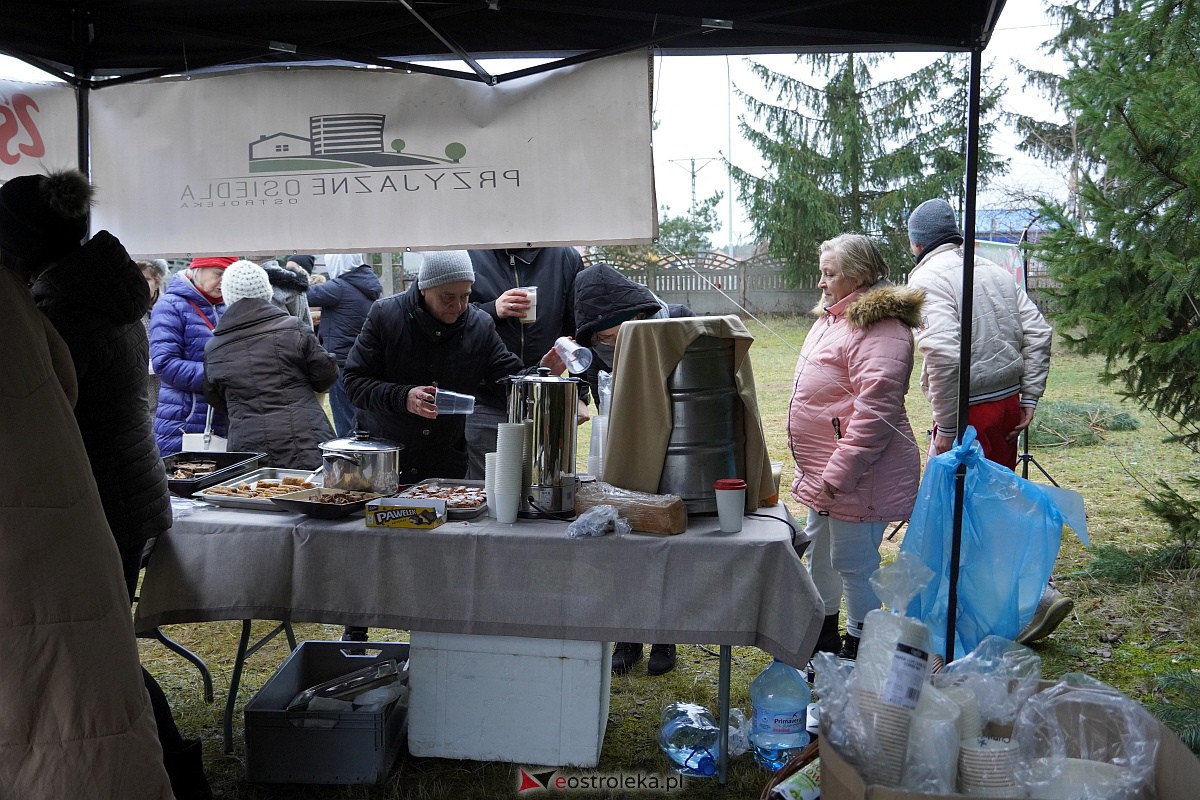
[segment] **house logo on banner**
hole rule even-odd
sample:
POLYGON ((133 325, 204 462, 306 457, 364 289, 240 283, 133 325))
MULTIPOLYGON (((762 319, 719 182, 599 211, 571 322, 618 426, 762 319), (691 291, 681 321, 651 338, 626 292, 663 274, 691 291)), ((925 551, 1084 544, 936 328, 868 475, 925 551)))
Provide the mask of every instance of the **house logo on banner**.
POLYGON ((392 138, 385 149, 385 114, 371 113, 316 114, 309 118, 309 136, 283 131, 260 136, 248 144, 248 169, 251 174, 295 175, 299 173, 337 171, 339 175, 281 178, 217 180, 204 184, 187 184, 181 193, 181 208, 222 206, 296 204, 302 195, 375 194, 409 192, 520 187, 520 169, 474 169, 461 165, 468 148, 457 140, 444 145, 442 156, 408 152, 405 139, 392 138))
POLYGON ((371 167, 417 166, 460 163, 467 151, 463 144, 454 141, 444 147, 445 158, 404 152, 407 145, 403 139, 393 139, 390 144, 392 153, 384 150, 384 114, 330 114, 309 117, 309 137, 282 132, 260 137, 249 144, 249 168, 251 172, 284 172, 371 167))

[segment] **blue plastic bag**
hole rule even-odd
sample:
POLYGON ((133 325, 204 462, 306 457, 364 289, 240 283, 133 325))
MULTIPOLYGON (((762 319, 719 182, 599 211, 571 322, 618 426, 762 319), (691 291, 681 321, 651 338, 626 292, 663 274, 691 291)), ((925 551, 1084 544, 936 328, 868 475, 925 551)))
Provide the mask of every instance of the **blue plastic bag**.
POLYGON ((907 614, 926 623, 932 631, 934 652, 944 653, 948 618, 949 575, 953 521, 955 472, 960 462, 968 465, 966 473, 955 630, 955 659, 969 653, 988 635, 997 635, 1013 641, 1032 617, 1050 576, 1059 550, 1064 525, 1071 528, 1084 544, 1088 543, 1082 497, 1076 492, 1027 481, 1008 468, 984 458, 974 427, 968 427, 961 443, 948 452, 929 458, 901 550, 918 556, 935 576, 911 603, 907 614))

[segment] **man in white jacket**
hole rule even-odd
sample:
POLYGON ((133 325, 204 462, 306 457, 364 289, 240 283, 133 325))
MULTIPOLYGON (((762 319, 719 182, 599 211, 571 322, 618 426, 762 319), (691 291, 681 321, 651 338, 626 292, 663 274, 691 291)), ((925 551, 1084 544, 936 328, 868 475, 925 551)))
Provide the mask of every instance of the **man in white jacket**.
MULTIPOLYGON (((951 449, 962 425, 974 426, 985 457, 1015 470, 1017 459, 1017 444, 1020 433, 1028 428, 1047 382, 1053 329, 1010 272, 977 254, 974 259, 973 301, 968 420, 958 420, 964 238, 950 205, 943 199, 930 199, 917 206, 908 218, 909 241, 918 263, 909 276, 908 286, 925 291, 924 318, 915 339, 923 358, 921 387, 932 407, 934 425, 932 451, 941 454, 951 449)), ((1074 604, 1050 584, 1032 620, 1018 638, 1025 644, 1048 636, 1072 610, 1074 604)))

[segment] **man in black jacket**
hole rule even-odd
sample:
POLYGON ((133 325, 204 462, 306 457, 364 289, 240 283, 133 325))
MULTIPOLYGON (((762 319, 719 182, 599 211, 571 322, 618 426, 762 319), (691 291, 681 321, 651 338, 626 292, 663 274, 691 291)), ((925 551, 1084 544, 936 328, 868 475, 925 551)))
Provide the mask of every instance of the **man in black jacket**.
MULTIPOLYGON (((493 319, 497 332, 508 348, 520 359, 522 367, 536 366, 550 350, 558 337, 575 333, 574 303, 576 277, 584 268, 581 256, 573 247, 525 248, 468 251, 476 277, 471 292, 471 302, 493 319), (536 311, 532 322, 524 322, 532 304, 524 287, 536 287, 536 311)), ((507 385, 489 382, 477 389, 475 412, 466 422, 469 459, 468 478, 484 479, 484 454, 496 451, 497 423, 508 420, 507 385)), ((588 420, 587 391, 581 387, 579 423, 588 420)))
POLYGON ((347 393, 372 435, 404 444, 402 485, 429 478, 463 478, 467 472, 467 447, 463 415, 437 415, 434 387, 474 395, 481 384, 492 384, 523 369, 520 360, 504 345, 488 315, 469 303, 475 275, 466 251, 427 252, 417 279, 405 293, 376 301, 346 359, 345 378, 347 393))

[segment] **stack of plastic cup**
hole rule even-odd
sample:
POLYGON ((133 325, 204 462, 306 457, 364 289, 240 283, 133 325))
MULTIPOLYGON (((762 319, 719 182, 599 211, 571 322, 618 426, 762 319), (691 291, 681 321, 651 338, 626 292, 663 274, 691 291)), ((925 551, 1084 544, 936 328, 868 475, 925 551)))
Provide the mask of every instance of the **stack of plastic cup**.
POLYGON ((602 480, 608 421, 608 415, 599 414, 591 419, 591 437, 588 461, 588 472, 599 480, 602 480))
POLYGON ((491 518, 496 518, 496 505, 494 500, 495 490, 495 477, 498 453, 493 452, 485 454, 485 493, 487 500, 487 515, 491 518))
POLYGON ((961 740, 958 759, 958 775, 959 791, 964 794, 985 796, 997 798, 1026 796, 1024 789, 1016 784, 1014 773, 1020 757, 1018 742, 1004 738, 978 737, 970 740, 961 740))
POLYGON ((959 730, 960 706, 945 693, 932 686, 926 686, 922 693, 910 728, 911 736, 908 746, 904 776, 904 787, 945 794, 953 793, 956 789, 957 760, 960 741, 959 730))
POLYGON ((435 404, 439 416, 457 414, 465 415, 473 413, 476 397, 447 390, 437 389, 435 393, 435 404))
POLYGON ((496 518, 498 522, 508 524, 514 523, 517 519, 522 489, 522 476, 523 472, 522 457, 526 427, 525 423, 500 423, 497 428, 497 446, 493 493, 496 509, 496 518))

